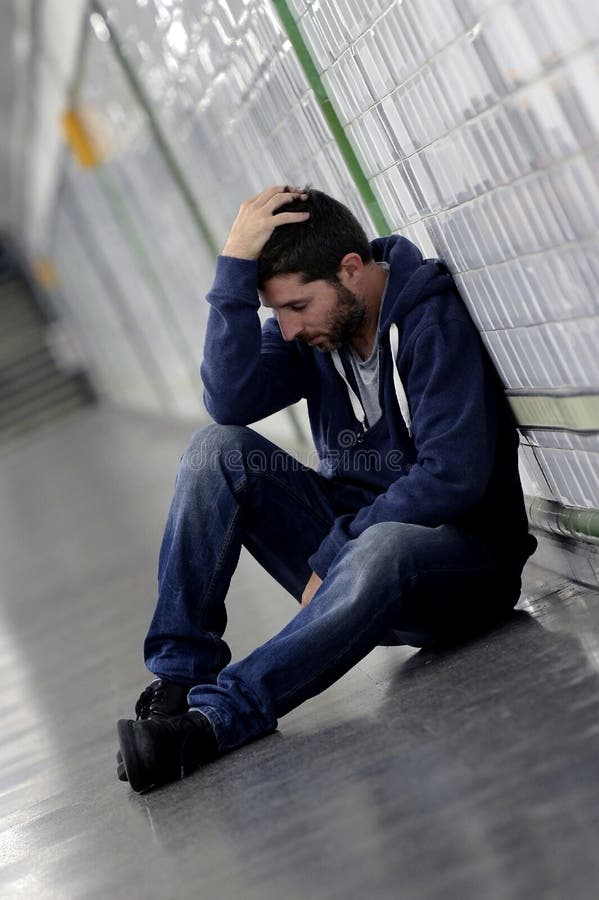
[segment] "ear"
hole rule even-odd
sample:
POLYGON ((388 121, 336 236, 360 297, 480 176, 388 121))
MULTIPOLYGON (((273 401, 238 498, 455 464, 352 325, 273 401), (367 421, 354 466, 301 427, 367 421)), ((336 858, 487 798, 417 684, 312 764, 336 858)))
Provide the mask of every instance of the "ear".
POLYGON ((358 253, 353 252, 345 255, 340 262, 337 277, 342 284, 354 284, 361 279, 364 271, 364 263, 358 253))

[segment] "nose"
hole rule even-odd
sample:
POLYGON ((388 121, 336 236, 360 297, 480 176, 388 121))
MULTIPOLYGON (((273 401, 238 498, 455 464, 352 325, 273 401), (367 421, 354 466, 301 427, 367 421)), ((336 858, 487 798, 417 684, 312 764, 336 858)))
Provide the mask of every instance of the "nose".
POLYGON ((279 326, 284 340, 289 342, 297 338, 297 336, 302 332, 302 325, 299 318, 281 310, 277 314, 279 326))

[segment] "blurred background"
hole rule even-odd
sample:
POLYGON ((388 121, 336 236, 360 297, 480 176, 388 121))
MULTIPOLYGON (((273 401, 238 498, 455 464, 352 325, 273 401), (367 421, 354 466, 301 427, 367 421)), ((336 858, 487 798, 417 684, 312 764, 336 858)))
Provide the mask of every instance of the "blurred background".
MULTIPOLYGON (((367 4, 352 0, 92 0, 8 0, 0 5, 0 227, 2 238, 0 435, 6 443, 89 402, 197 423, 205 418, 199 368, 213 263, 241 200, 273 182, 310 183, 346 201, 373 235, 398 232, 415 241, 427 255, 445 259, 499 372, 522 433, 521 470, 533 525, 566 541, 545 541, 545 561, 597 585, 597 570, 584 545, 599 537, 599 478, 599 13, 594 0, 375 0, 367 4)), ((266 431, 283 443, 307 441, 306 416, 301 406, 266 424, 266 431)))

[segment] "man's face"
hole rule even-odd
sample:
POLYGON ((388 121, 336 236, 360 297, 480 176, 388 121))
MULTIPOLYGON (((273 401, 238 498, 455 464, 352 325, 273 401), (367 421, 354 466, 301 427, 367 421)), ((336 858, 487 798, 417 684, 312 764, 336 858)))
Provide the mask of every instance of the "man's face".
POLYGON ((266 282, 262 291, 263 304, 274 310, 283 338, 287 341, 300 339, 322 352, 329 352, 349 342, 364 320, 366 308, 365 299, 340 283, 332 284, 324 280, 312 281, 304 285, 297 274, 273 277, 266 282))

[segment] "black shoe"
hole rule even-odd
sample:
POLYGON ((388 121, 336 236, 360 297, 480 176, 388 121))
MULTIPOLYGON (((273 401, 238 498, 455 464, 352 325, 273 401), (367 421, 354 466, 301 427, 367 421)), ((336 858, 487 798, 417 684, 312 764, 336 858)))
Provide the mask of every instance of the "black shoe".
POLYGON ((180 715, 188 711, 187 696, 192 685, 183 685, 158 678, 151 682, 142 692, 135 706, 135 713, 137 720, 143 720, 149 718, 156 718, 180 715))
MULTIPOLYGON (((144 689, 135 705, 135 712, 137 720, 144 720, 150 718, 161 718, 182 714, 188 711, 187 695, 192 685, 182 685, 162 679, 156 679, 144 689)), ((120 750, 116 753, 117 767, 117 775, 120 781, 126 781, 127 777, 120 750)))
POLYGON ((117 725, 120 749, 127 778, 133 790, 140 792, 180 779, 190 774, 200 766, 218 757, 218 749, 215 734, 207 718, 200 712, 194 711, 168 718, 150 718, 143 720, 120 720, 117 725))

